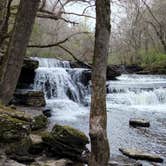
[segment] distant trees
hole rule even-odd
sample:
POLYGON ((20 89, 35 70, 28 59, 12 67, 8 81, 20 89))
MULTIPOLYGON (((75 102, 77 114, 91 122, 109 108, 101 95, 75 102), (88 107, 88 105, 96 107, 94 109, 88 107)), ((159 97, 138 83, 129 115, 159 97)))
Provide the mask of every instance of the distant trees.
POLYGON ((0 99, 3 104, 8 104, 12 98, 16 87, 17 83, 21 70, 24 58, 31 33, 34 22, 37 12, 40 0, 21 0, 19 6, 18 11, 13 29, 8 46, 7 51, 3 58, 3 63, 1 67, 0 76, 0 99))
POLYGON ((113 30, 113 36, 111 40, 112 50, 112 58, 114 57, 117 61, 117 63, 127 64, 131 64, 135 63, 139 64, 144 63, 143 59, 147 58, 151 64, 152 57, 148 58, 149 55, 160 53, 166 54, 166 21, 165 17, 166 13, 166 2, 161 0, 154 0, 150 1, 144 0, 137 0, 121 1, 117 0, 117 5, 123 10, 123 14, 119 16, 119 18, 113 30))
POLYGON ((90 157, 89 166, 107 166, 110 155, 109 149, 109 145, 107 137, 107 121, 106 100, 106 75, 107 63, 109 46, 110 32, 111 28, 110 23, 110 0, 96 0, 96 23, 95 42, 94 55, 93 62, 92 83, 92 93, 91 102, 90 123, 90 127, 91 149, 91 153, 90 157))

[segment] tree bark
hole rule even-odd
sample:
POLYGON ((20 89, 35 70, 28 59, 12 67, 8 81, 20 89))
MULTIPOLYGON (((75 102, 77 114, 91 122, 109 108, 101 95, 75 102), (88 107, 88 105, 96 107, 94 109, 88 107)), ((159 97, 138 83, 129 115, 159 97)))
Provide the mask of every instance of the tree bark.
POLYGON ((3 104, 8 104, 10 100, 11 100, 16 87, 17 82, 20 74, 24 56, 26 52, 26 50, 29 40, 37 11, 39 4, 40 0, 21 0, 19 5, 18 12, 16 17, 15 24, 13 30, 12 35, 10 39, 6 55, 3 59, 3 64, 1 68, 0 75, 1 76, 0 81, 0 99, 3 104))
POLYGON ((106 74, 107 62, 109 46, 110 30, 111 30, 110 19, 110 13, 111 15, 110 6, 110 0, 96 0, 96 23, 95 44, 93 63, 92 82, 92 94, 91 103, 90 124, 90 133, 89 133, 91 140, 91 153, 89 163, 90 166, 107 166, 110 154, 106 128, 107 128, 107 124, 106 103, 106 74))
POLYGON ((7 35, 8 27, 8 22, 10 14, 10 7, 12 0, 0 0, 0 47, 1 47, 4 40, 6 33, 7 35))

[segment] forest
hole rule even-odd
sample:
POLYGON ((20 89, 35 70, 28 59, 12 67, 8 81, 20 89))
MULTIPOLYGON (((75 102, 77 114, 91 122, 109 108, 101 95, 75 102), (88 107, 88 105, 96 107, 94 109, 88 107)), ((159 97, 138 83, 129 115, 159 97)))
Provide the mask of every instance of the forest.
POLYGON ((83 166, 87 165, 92 166, 141 166, 166 165, 166 125, 165 121, 166 111, 166 1, 162 0, 0 0, 0 127, 0 166, 83 166))

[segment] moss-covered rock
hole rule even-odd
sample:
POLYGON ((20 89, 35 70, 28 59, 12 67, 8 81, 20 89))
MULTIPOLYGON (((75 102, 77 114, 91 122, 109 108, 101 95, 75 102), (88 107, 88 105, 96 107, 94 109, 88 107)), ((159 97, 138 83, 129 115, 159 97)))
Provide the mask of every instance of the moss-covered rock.
POLYGON ((21 140, 16 143, 14 143, 8 144, 7 148, 6 149, 6 154, 10 155, 14 155, 23 156, 30 154, 28 152, 31 145, 32 145, 32 141, 31 141, 30 137, 26 136, 28 137, 25 137, 25 138, 21 140))
POLYGON ((0 138, 0 142, 4 142, 8 143, 12 142, 19 141, 27 136, 30 132, 30 130, 31 118, 22 113, 23 112, 16 111, 12 109, 6 107, 0 106, 0 138))
POLYGON ((61 139, 63 139, 64 142, 68 142, 72 144, 77 144, 79 146, 83 146, 88 143, 89 143, 87 136, 82 132, 76 129, 69 126, 64 126, 58 125, 56 124, 53 128, 51 134, 52 134, 54 138, 61 139))
POLYGON ((78 130, 68 126, 65 126, 55 125, 52 130, 51 133, 47 133, 43 134, 42 138, 44 142, 48 147, 50 153, 51 151, 54 156, 56 156, 65 157, 71 159, 78 160, 80 159, 83 152, 86 148, 86 144, 89 143, 87 136, 82 132, 78 130))
POLYGON ((41 129, 46 128, 46 127, 48 123, 48 121, 47 117, 43 115, 39 115, 39 116, 34 117, 32 124, 32 128, 31 126, 32 130, 37 130, 41 129))

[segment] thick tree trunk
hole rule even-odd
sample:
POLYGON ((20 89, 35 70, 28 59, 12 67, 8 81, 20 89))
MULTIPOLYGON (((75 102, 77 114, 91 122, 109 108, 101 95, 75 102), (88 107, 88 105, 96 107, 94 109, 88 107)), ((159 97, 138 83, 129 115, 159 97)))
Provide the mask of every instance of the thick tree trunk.
POLYGON ((16 86, 20 73, 23 62, 23 60, 31 33, 35 18, 39 4, 40 0, 21 0, 20 3, 15 23, 13 30, 12 36, 10 40, 7 52, 4 58, 3 59, 3 64, 1 68, 1 72, 0 74, 1 78, 0 83, 0 99, 3 104, 8 104, 12 97, 15 90, 16 86))
POLYGON ((91 104, 90 123, 90 127, 91 149, 91 154, 89 164, 91 166, 106 166, 108 165, 109 155, 109 146, 107 136, 107 130, 106 132, 107 124, 106 103, 106 74, 107 60, 109 47, 110 29, 111 29, 110 22, 110 0, 96 0, 96 25, 95 42, 95 46, 93 63, 92 84, 92 93, 91 104))

